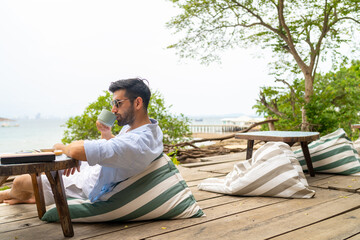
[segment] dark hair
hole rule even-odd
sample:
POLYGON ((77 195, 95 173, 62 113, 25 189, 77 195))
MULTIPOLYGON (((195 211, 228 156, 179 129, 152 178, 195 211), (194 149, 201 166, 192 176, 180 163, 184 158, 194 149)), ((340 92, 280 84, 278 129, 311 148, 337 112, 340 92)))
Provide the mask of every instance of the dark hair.
POLYGON ((151 95, 150 89, 149 88, 144 82, 144 81, 149 82, 145 79, 136 78, 133 78, 129 79, 119 80, 111 83, 109 87, 109 91, 113 93, 118 90, 122 89, 126 91, 125 96, 131 100, 132 103, 137 97, 141 97, 142 98, 145 110, 147 110, 151 95))

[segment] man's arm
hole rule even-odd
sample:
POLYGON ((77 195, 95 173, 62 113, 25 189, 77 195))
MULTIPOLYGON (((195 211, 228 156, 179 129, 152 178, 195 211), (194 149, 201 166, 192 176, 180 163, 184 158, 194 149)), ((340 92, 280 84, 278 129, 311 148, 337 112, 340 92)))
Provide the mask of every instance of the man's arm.
POLYGON ((64 154, 74 159, 82 161, 87 161, 86 154, 85 155, 84 141, 82 140, 78 141, 75 141, 67 145, 61 144, 63 143, 58 143, 54 145, 55 150, 62 150, 64 154))

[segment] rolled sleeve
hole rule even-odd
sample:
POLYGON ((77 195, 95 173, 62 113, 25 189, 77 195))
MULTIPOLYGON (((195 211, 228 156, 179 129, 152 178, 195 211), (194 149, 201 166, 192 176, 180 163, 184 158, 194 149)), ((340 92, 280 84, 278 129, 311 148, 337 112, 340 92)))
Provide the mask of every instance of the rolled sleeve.
POLYGON ((87 160, 89 165, 92 166, 99 164, 100 160, 100 145, 99 143, 107 141, 104 139, 100 139, 102 140, 85 140, 84 143, 84 147, 87 160))

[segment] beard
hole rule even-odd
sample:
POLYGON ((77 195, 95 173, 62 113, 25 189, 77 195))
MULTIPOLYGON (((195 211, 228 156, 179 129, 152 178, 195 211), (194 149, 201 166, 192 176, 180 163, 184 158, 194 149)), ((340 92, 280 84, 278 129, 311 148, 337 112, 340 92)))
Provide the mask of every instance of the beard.
POLYGON ((131 125, 133 124, 135 120, 135 116, 133 107, 131 106, 128 110, 121 115, 122 114, 116 114, 117 120, 117 124, 120 126, 131 125))

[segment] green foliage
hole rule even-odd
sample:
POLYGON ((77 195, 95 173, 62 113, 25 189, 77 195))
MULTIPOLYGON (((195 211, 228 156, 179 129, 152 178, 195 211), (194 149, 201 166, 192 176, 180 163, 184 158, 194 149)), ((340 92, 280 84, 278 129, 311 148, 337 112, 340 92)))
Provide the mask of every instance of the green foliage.
POLYGON ((304 93, 303 80, 295 80, 291 87, 263 87, 261 91, 260 98, 253 107, 257 110, 257 113, 265 116, 280 119, 275 123, 277 130, 300 130, 301 116, 301 106, 305 107, 308 119, 311 124, 310 130, 318 131, 323 135, 334 131, 339 128, 343 128, 350 137, 355 136, 351 130, 351 124, 360 123, 360 104, 356 104, 360 102, 360 61, 353 61, 349 68, 343 67, 339 69, 336 73, 330 72, 324 75, 318 75, 314 87, 314 94, 309 103, 305 105, 302 97, 304 93), (261 94, 263 94, 265 101, 271 108, 265 106, 261 94), (284 115, 277 114, 269 108, 277 110, 284 115))
POLYGON ((351 130, 351 124, 356 124, 360 123, 360 97, 360 61, 353 61, 351 66, 348 68, 343 67, 336 72, 330 72, 318 78, 314 86, 314 95, 308 105, 306 106, 308 119, 318 131, 325 134, 334 131, 340 127, 344 129, 350 137, 354 136, 351 130))
MULTIPOLYGON (((63 144, 69 143, 75 140, 96 139, 100 138, 100 132, 97 130, 95 122, 102 109, 112 110, 110 104, 112 97, 108 91, 104 91, 104 95, 98 97, 96 101, 89 104, 82 115, 69 118, 65 124, 66 129, 64 132, 64 137, 62 140, 63 144)), ((164 138, 163 142, 167 144, 179 142, 189 138, 192 135, 189 127, 190 120, 183 115, 177 116, 168 112, 169 107, 166 107, 165 102, 161 94, 157 91, 152 93, 148 109, 149 116, 159 121, 159 125, 162 129, 164 134, 164 138)), ((112 133, 115 135, 119 133, 122 128, 115 123, 112 129, 112 133)))
POLYGON ((162 141, 166 144, 170 144, 179 142, 187 140, 191 137, 191 133, 189 125, 190 123, 190 119, 181 114, 178 116, 174 115, 169 112, 170 106, 166 106, 162 95, 157 91, 153 92, 151 97, 150 102, 148 109, 148 113, 150 117, 156 119, 159 123, 164 135, 164 140, 162 141))
POLYGON ((8 186, 4 186, 0 188, 0 191, 3 191, 9 189, 11 188, 8 186))
MULTIPOLYGON (((260 100, 257 100, 257 102, 253 107, 259 115, 262 115, 276 119, 280 119, 276 123, 276 130, 301 130, 301 124, 302 120, 301 115, 302 114, 301 109, 304 103, 304 82, 300 80, 295 80, 290 88, 288 85, 284 86, 268 87, 262 87, 260 93, 260 100), (265 106, 267 103, 269 106, 265 106)), ((267 125, 262 125, 263 130, 267 130, 267 125)))
POLYGON ((324 61, 326 55, 337 55, 336 61, 342 60, 344 56, 340 56, 336 50, 340 48, 342 43, 350 43, 352 39, 352 31, 359 27, 360 5, 359 1, 349 1, 335 0, 331 1, 299 0, 295 1, 249 0, 171 0, 179 10, 179 14, 173 18, 167 23, 167 27, 173 29, 175 34, 182 36, 181 40, 167 47, 176 49, 180 57, 200 59, 204 64, 219 59, 218 54, 223 50, 239 46, 243 47, 256 46, 271 49, 275 56, 272 74, 282 75, 284 71, 299 73, 300 69, 297 63, 300 59, 309 65, 310 61, 315 61, 312 57, 319 58, 320 50, 324 61), (293 50, 289 52, 289 47, 294 47, 297 54, 293 50), (297 55, 298 59, 293 58, 297 55))
POLYGON ((176 146, 173 151, 168 153, 169 154, 167 154, 175 165, 179 165, 180 163, 177 158, 178 149, 176 146))

